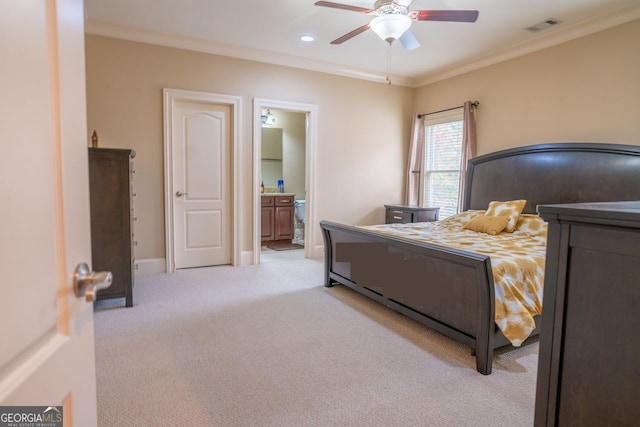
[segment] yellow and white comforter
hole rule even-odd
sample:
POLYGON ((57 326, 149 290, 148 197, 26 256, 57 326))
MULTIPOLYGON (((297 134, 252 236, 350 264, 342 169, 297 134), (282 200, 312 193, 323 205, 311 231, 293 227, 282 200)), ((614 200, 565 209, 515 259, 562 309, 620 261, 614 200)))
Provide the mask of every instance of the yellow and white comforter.
POLYGON ((463 225, 476 215, 485 214, 484 210, 472 210, 435 222, 365 226, 360 227, 369 230, 400 237, 478 253, 490 256, 495 288, 495 322, 506 338, 515 346, 520 346, 535 328, 534 316, 542 313, 542 302, 547 233, 547 224, 537 215, 521 214, 516 229, 511 233, 503 232, 494 236, 479 232, 463 229, 463 225))

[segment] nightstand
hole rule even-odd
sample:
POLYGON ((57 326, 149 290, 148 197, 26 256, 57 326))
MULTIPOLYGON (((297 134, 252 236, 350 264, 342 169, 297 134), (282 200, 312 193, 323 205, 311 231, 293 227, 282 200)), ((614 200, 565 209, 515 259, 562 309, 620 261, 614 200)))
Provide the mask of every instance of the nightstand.
POLYGON ((389 224, 392 223, 409 223, 424 222, 437 221, 440 207, 425 207, 402 205, 385 205, 386 212, 385 217, 385 223, 389 224))

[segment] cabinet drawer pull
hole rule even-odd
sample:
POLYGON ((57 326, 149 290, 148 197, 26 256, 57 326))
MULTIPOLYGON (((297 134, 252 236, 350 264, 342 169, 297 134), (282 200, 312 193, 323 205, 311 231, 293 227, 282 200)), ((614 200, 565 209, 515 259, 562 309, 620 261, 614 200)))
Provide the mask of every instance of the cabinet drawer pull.
POLYGON ((405 212, 401 211, 395 210, 391 212, 395 213, 402 214, 405 212))
POLYGON ((393 216, 393 219, 399 220, 404 219, 400 216, 393 216))

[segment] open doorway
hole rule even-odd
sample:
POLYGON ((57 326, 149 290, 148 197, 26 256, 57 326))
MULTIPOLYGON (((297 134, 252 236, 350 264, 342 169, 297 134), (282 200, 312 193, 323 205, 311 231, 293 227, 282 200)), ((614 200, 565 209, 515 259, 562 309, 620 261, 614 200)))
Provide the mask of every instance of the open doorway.
POLYGON ((276 251, 281 252, 293 250, 303 250, 305 237, 305 220, 306 192, 305 187, 306 113, 294 111, 285 111, 268 108, 262 110, 261 152, 261 253, 276 251))
POLYGON ((255 196, 254 223, 254 263, 260 263, 261 255, 286 259, 311 256, 314 239, 312 223, 313 211, 313 169, 315 149, 315 126, 316 106, 272 100, 254 99, 254 192, 255 196), (296 254, 289 250, 301 248, 296 254))

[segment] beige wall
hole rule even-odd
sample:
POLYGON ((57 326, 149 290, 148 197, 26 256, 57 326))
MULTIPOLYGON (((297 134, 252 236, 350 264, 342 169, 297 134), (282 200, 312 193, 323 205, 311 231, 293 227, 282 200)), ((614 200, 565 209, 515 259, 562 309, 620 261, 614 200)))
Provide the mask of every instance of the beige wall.
MULTIPOLYGON (((640 122, 636 111, 640 97, 640 48, 640 19, 626 24, 534 53, 416 89, 398 87, 289 68, 89 35, 86 42, 88 114, 88 130, 98 129, 102 146, 136 149, 136 170, 137 259, 164 258, 162 88, 184 89, 241 96, 243 100, 241 155, 242 174, 247 177, 240 192, 241 211, 237 217, 241 225, 242 251, 250 251, 252 247, 252 101, 254 97, 318 105, 317 178, 317 220, 326 219, 353 224, 383 222, 383 204, 402 202, 405 162, 412 114, 428 112, 459 105, 466 100, 481 101, 476 116, 479 154, 510 147, 557 141, 598 141, 640 145, 640 122)), ((318 248, 323 244, 318 230, 313 246, 318 248)))
MULTIPOLYGON (((162 88, 201 91, 242 97, 241 173, 244 178, 243 188, 239 189, 240 212, 235 217, 240 223, 242 251, 247 252, 252 250, 253 177, 252 100, 258 98, 318 105, 318 132, 316 166, 316 218, 351 223, 383 222, 383 204, 401 202, 403 192, 404 174, 414 96, 412 89, 188 51, 125 41, 87 34, 86 41, 88 125, 89 134, 96 128, 102 147, 133 148, 137 154, 135 159, 136 215, 135 233, 138 243, 135 254, 137 260, 165 258, 164 214, 162 88)), ((321 235, 318 228, 312 248, 322 248, 321 235)))
POLYGON ((509 147, 560 141, 593 142, 607 142, 640 145, 640 123, 638 112, 640 97, 640 19, 632 22, 553 47, 420 88, 416 94, 416 111, 420 113, 433 111, 461 104, 466 100, 477 100, 481 103, 476 115, 478 146, 478 155, 509 147))

